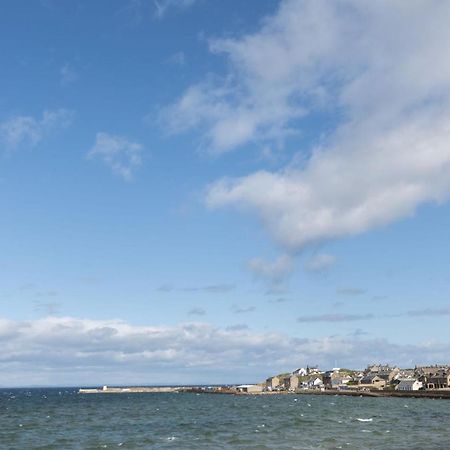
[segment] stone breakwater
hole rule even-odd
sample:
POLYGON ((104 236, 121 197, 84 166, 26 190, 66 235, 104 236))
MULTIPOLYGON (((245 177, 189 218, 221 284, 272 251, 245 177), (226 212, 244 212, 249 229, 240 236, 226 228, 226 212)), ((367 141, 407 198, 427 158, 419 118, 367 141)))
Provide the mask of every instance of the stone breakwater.
POLYGON ((185 392, 187 388, 183 387, 106 387, 101 388, 83 388, 79 389, 78 394, 109 394, 132 393, 166 393, 185 392))

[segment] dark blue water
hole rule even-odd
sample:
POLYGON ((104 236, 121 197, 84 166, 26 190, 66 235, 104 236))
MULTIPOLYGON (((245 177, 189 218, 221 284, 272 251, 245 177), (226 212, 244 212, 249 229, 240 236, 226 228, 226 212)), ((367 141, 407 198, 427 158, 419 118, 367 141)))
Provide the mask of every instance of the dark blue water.
POLYGON ((0 390, 0 449, 212 449, 366 449, 450 449, 450 400, 417 399, 340 397, 300 395, 260 396, 236 396, 205 394, 115 394, 79 395, 76 389, 33 389, 29 390, 0 390))

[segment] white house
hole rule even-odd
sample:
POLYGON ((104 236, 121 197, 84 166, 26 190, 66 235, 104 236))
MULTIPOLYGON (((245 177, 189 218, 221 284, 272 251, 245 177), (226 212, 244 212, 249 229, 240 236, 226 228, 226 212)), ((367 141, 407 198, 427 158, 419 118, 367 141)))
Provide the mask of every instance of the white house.
POLYGON ((323 381, 318 377, 314 378, 311 378, 306 384, 307 387, 310 388, 318 388, 322 386, 323 386, 323 381))
POLYGON ((422 388, 423 387, 423 383, 422 382, 417 380, 418 379, 404 379, 400 381, 400 382, 396 387, 395 389, 399 391, 416 391, 422 388))
POLYGON ((299 368, 293 372, 293 375, 300 376, 306 376, 308 374, 308 370, 305 368, 299 368))

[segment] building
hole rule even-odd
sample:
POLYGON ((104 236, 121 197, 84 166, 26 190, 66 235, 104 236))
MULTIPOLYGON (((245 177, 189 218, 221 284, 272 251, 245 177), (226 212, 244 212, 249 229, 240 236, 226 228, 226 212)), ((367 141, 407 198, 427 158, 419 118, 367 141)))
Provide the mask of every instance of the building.
POLYGON ((242 385, 236 386, 236 390, 239 392, 248 393, 260 393, 263 391, 263 387, 262 385, 254 384, 245 384, 247 385, 242 385))
POLYGON ((308 371, 307 368, 298 368, 300 369, 296 369, 293 373, 293 375, 301 376, 305 376, 308 375, 308 371))
POLYGON ((277 389, 280 386, 281 382, 280 378, 278 376, 274 376, 269 378, 268 378, 265 383, 265 386, 268 391, 277 389))
POLYGON ((313 375, 320 374, 322 373, 319 368, 318 366, 307 366, 308 375, 313 375))
POLYGON ((306 366, 306 368, 303 367, 295 370, 293 373, 293 375, 301 376, 305 376, 317 374, 321 374, 322 373, 319 369, 318 366, 306 366))
POLYGON ((323 382, 321 378, 317 377, 313 377, 307 382, 307 386, 310 388, 318 388, 322 387, 324 383, 323 382))
POLYGON ((416 373, 419 379, 427 389, 444 389, 450 387, 450 368, 447 366, 430 366, 426 367, 422 367, 416 368, 416 373))
POLYGON ((388 383, 392 382, 400 371, 399 367, 392 367, 388 365, 377 364, 368 366, 364 372, 364 376, 377 376, 383 379, 388 383))
POLYGON ((333 369, 325 372, 323 376, 323 383, 326 387, 331 388, 335 387, 337 382, 338 384, 342 379, 342 375, 339 368, 335 368, 333 369))
POLYGON ((402 379, 399 384, 395 387, 396 390, 401 391, 416 391, 422 389, 423 385, 424 384, 420 381, 416 379, 402 379))
POLYGON ((349 382, 353 381, 353 378, 351 376, 347 375, 339 375, 341 376, 332 377, 331 382, 331 387, 336 389, 347 385, 349 382))
POLYGON ((406 379, 410 379, 415 378, 415 370, 413 369, 400 369, 400 370, 394 378, 396 380, 400 381, 406 379))
POLYGON ((283 381, 283 387, 287 390, 293 391, 297 389, 299 386, 299 380, 298 376, 294 375, 290 375, 290 376, 284 378, 283 381))
POLYGON ((367 375, 362 378, 361 378, 359 382, 359 388, 376 389, 381 390, 385 388, 387 383, 385 379, 382 378, 377 375, 367 375))

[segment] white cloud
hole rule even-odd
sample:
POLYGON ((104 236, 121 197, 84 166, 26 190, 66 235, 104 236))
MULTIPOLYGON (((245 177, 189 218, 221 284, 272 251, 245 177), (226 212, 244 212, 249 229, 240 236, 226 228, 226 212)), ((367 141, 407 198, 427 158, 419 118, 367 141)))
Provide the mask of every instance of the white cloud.
POLYGON ((63 385, 130 383, 182 383, 260 381, 272 374, 293 369, 301 364, 318 363, 324 368, 330 368, 337 359, 342 366, 360 368, 373 361, 387 361, 406 366, 450 359, 450 345, 442 343, 430 342, 420 344, 396 345, 382 339, 369 340, 329 337, 314 339, 295 338, 275 333, 253 333, 244 327, 217 328, 207 324, 195 323, 172 326, 134 326, 122 321, 108 321, 79 319, 67 317, 50 317, 37 320, 22 322, 0 319, 0 339, 2 350, 0 357, 0 385, 58 384, 63 385))
POLYGON ((258 32, 238 38, 216 41, 211 48, 227 55, 232 65, 234 85, 221 95, 212 96, 197 86, 191 87, 172 109, 175 123, 184 123, 185 127, 204 126, 211 144, 223 150, 273 135, 272 130, 302 129, 295 120, 301 110, 334 115, 340 119, 333 131, 313 148, 309 159, 298 157, 288 166, 277 172, 261 171, 236 179, 222 179, 210 186, 206 202, 211 207, 234 206, 257 214, 279 243, 290 250, 298 250, 311 243, 358 234, 412 215, 420 204, 431 202, 439 203, 447 200, 450 192, 450 61, 447 57, 450 34, 450 3, 422 1, 393 3, 389 1, 369 2, 350 0, 285 0, 275 15, 266 19, 258 32), (241 121, 240 116, 250 110, 253 121, 241 121), (232 120, 253 125, 239 128, 232 120), (203 117, 212 112, 209 121, 203 117))
POLYGON ((305 266, 306 269, 313 272, 319 272, 324 270, 330 267, 334 264, 336 260, 335 256, 328 254, 320 253, 311 257, 310 259, 306 261, 305 266))
POLYGON ((267 280, 273 284, 279 284, 293 271, 293 259, 288 255, 282 255, 273 261, 268 261, 261 258, 254 258, 248 262, 248 267, 255 276, 267 280))
POLYGON ((0 123, 0 138, 9 148, 13 149, 21 145, 26 144, 32 146, 36 145, 53 131, 67 127, 71 122, 73 118, 73 112, 66 109, 58 109, 56 110, 45 110, 42 114, 41 118, 37 118, 30 116, 15 116, 0 123))
POLYGON ((98 158, 111 169, 113 173, 121 177, 127 181, 131 180, 135 171, 142 165, 142 159, 141 155, 143 148, 141 144, 127 140, 127 138, 102 132, 96 134, 96 140, 94 145, 88 153, 88 159, 98 158))

